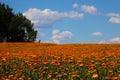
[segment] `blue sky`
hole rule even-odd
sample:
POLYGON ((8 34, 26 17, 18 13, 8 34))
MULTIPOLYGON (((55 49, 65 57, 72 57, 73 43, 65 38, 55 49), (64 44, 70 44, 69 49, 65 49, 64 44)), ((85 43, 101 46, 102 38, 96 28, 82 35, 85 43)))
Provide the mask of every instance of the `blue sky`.
POLYGON ((16 13, 20 12, 30 20, 31 20, 32 23, 34 23, 34 27, 37 31, 38 30, 37 40, 39 40, 39 38, 42 42, 46 42, 65 43, 120 43, 120 4, 119 6, 120 0, 29 0, 31 1, 25 0, 16 0, 18 1, 12 0, 1 0, 0 2, 3 2, 9 5, 9 7, 13 8, 13 12, 16 13))

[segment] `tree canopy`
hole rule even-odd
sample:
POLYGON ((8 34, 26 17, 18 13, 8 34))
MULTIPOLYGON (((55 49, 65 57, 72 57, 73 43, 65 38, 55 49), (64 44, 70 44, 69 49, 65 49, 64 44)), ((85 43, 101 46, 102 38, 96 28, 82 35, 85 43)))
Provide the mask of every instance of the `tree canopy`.
POLYGON ((0 42, 5 42, 3 41, 10 42, 31 42, 36 40, 37 31, 33 28, 33 25, 30 20, 28 20, 25 16, 24 17, 22 13, 15 14, 11 11, 14 10, 7 5, 3 3, 0 3, 0 42))

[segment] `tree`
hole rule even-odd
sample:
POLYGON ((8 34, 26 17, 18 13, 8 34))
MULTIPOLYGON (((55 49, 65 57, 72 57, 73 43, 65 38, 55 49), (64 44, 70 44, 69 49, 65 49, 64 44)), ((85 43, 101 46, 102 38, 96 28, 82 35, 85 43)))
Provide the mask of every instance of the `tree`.
POLYGON ((15 15, 12 11, 12 8, 9 8, 9 6, 4 4, 0 3, 0 42, 6 41, 9 42, 30 42, 35 41, 37 33, 37 32, 38 31, 34 30, 33 25, 30 20, 29 20, 24 16, 20 13, 16 14, 15 15))

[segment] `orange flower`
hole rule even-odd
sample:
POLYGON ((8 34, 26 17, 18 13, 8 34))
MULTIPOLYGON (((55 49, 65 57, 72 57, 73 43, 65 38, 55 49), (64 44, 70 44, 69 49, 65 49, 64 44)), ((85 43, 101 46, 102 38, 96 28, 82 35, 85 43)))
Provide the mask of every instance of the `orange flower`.
POLYGON ((85 65, 82 63, 78 65, 81 67, 85 65))
POLYGON ((30 78, 26 79, 29 80, 33 80, 30 78))
POLYGON ((93 73, 92 78, 98 78, 98 74, 94 74, 93 73))
POLYGON ((43 62, 44 65, 48 64, 48 62, 43 62))
POLYGON ((74 61, 72 60, 68 60, 69 63, 72 63, 74 61))
POLYGON ((18 78, 18 80, 25 80, 22 78, 18 78))
POLYGON ((48 78, 49 80, 52 76, 53 75, 48 75, 47 79, 48 78))

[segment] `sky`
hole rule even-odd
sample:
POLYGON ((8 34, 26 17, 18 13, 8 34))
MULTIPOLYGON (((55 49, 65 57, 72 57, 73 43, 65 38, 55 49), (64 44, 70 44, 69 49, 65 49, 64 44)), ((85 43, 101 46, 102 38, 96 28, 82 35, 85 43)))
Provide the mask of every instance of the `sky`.
POLYGON ((35 25, 33 26, 38 32, 36 41, 42 40, 40 41, 42 42, 46 42, 59 43, 63 44, 64 43, 120 43, 120 0, 28 0, 16 0, 18 1, 12 0, 0 0, 0 2, 4 3, 9 5, 9 7, 13 8, 13 12, 16 14, 20 12, 21 13, 35 25))

